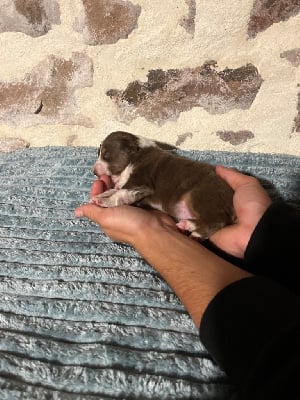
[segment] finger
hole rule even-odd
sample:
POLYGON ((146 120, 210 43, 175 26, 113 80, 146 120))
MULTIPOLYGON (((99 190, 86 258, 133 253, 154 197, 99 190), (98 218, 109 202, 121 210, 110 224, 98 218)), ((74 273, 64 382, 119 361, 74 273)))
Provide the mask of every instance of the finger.
POLYGON ((104 186, 104 191, 108 190, 108 189, 112 188, 113 184, 110 176, 106 175, 104 175, 104 174, 100 176, 100 180, 103 182, 104 186))
POLYGON ((98 179, 93 182, 90 192, 90 197, 91 199, 95 196, 104 192, 105 190, 105 186, 103 181, 99 179, 98 179))
POLYGON ((216 168, 216 173, 230 185, 234 191, 238 189, 239 187, 249 183, 252 182, 256 181, 256 179, 247 175, 243 174, 239 172, 234 169, 226 167, 221 165, 217 165, 216 168))
POLYGON ((95 196, 104 192, 112 187, 112 183, 111 178, 107 175, 101 175, 99 179, 95 180, 92 185, 90 192, 90 199, 91 199, 95 196))
POLYGON ((89 219, 98 224, 102 223, 101 222, 103 216, 104 218, 105 209, 102 208, 98 206, 91 204, 86 204, 76 208, 74 212, 76 217, 79 218, 85 217, 89 219))

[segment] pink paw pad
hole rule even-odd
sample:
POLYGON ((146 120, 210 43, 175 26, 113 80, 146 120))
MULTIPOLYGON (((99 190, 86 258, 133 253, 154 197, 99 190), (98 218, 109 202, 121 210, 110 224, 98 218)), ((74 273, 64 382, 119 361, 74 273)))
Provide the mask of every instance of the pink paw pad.
POLYGON ((190 220, 180 220, 176 225, 179 230, 192 232, 193 231, 195 230, 196 226, 194 222, 190 220))
POLYGON ((103 202, 104 203, 103 199, 99 198, 101 197, 95 196, 90 200, 91 205, 92 204, 94 204, 98 206, 102 207, 104 206, 103 202))

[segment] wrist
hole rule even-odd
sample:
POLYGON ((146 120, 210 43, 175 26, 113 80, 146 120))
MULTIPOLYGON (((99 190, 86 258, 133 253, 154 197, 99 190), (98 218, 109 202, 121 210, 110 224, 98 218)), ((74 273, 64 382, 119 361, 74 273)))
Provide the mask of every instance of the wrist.
POLYGON ((128 243, 137 249, 143 249, 144 246, 149 246, 149 243, 156 240, 156 238, 159 238, 166 233, 172 234, 174 233, 178 234, 177 230, 170 226, 166 225, 158 218, 151 218, 142 225, 137 231, 133 233, 129 239, 128 243))
POLYGON ((240 258, 244 258, 245 253, 253 231, 254 230, 250 227, 243 227, 239 232, 239 237, 237 253, 235 254, 234 255, 240 258))
POLYGON ((156 269, 163 278, 179 297, 197 326, 199 326, 202 316, 207 306, 217 293, 230 283, 250 275, 215 255, 200 244, 178 232, 174 227, 162 225, 158 222, 149 224, 144 230, 141 235, 136 235, 132 243, 136 249, 152 267, 156 269))

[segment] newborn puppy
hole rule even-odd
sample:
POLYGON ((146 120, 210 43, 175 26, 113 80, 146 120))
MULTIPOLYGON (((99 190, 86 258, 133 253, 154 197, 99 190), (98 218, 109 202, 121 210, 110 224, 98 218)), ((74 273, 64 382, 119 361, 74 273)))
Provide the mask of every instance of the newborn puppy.
POLYGON ((233 206, 233 192, 229 185, 216 174, 215 167, 209 164, 195 161, 175 155, 160 148, 157 142, 125 132, 119 131, 110 134, 106 137, 99 149, 98 158, 94 166, 94 174, 98 176, 105 174, 111 176, 114 185, 113 189, 108 190, 101 194, 93 197, 92 202, 102 207, 112 207, 127 204, 136 204, 153 208, 164 212, 176 219, 178 229, 190 232, 191 236, 204 240, 226 225, 234 223, 235 217, 233 206))

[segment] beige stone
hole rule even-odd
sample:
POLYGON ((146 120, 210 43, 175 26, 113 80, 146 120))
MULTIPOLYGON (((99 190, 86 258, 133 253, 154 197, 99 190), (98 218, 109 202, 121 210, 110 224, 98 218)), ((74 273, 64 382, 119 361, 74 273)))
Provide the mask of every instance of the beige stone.
MULTIPOLYGON (((125 130, 179 146, 183 149, 224 150, 239 152, 260 152, 293 154, 300 155, 299 104, 300 67, 297 60, 300 32, 300 15, 297 2, 290 0, 255 1, 251 0, 223 0, 217 3, 210 0, 139 0, 99 1, 66 0, 40 1, 46 11, 28 11, 33 0, 24 3, 26 11, 17 14, 14 0, 0 0, 0 19, 10 14, 14 26, 20 23, 27 29, 5 29, 0 34, 0 80, 3 92, 9 90, 0 103, 0 137, 20 137, 20 126, 22 138, 33 146, 64 145, 83 146, 98 146, 105 135, 114 130, 125 130), (140 106, 125 101, 124 114, 120 111, 121 107, 106 94, 110 89, 122 94, 135 81, 147 88, 149 71, 195 71, 210 60, 216 60, 215 80, 223 70, 234 71, 249 65, 254 66, 262 82, 241 108, 242 98, 246 98, 248 87, 241 97, 235 98, 231 87, 219 86, 219 93, 203 107, 199 102, 200 95, 199 81, 193 80, 183 89, 190 93, 183 100, 177 91, 161 91, 162 97, 151 96, 158 105, 152 104, 146 114, 140 106), (124 18, 113 13, 116 25, 102 24, 106 19, 99 20, 85 11, 88 3, 93 11, 102 4, 106 7, 123 6, 124 18), (249 23, 255 11, 267 23, 252 36, 248 35, 249 23), (43 78, 50 77, 53 65, 58 65, 59 72, 55 77, 56 84, 47 89, 43 78), (49 30, 42 30, 43 23, 37 25, 43 34, 35 36, 28 29, 32 29, 34 21, 48 21, 49 30), (250 132, 255 136, 244 141, 237 132, 250 132), (92 25, 98 33, 93 44, 91 39, 92 25), (82 67, 73 70, 69 60, 82 67), (73 53, 81 54, 81 59, 75 62, 73 53), (222 137, 216 132, 232 132, 222 137), (98 34, 104 26, 106 36, 98 34), (41 93, 46 95, 47 103, 40 97, 41 93), (71 71, 70 82, 65 73, 71 71), (154 115, 163 115, 161 122, 154 115), (48 8, 56 3, 56 10, 48 8), (229 106, 230 97, 235 107, 229 106), (74 29, 76 19, 79 25, 74 29), (215 112, 223 108, 224 112, 215 112)), ((234 83, 239 86, 242 82, 237 79, 234 83)))

